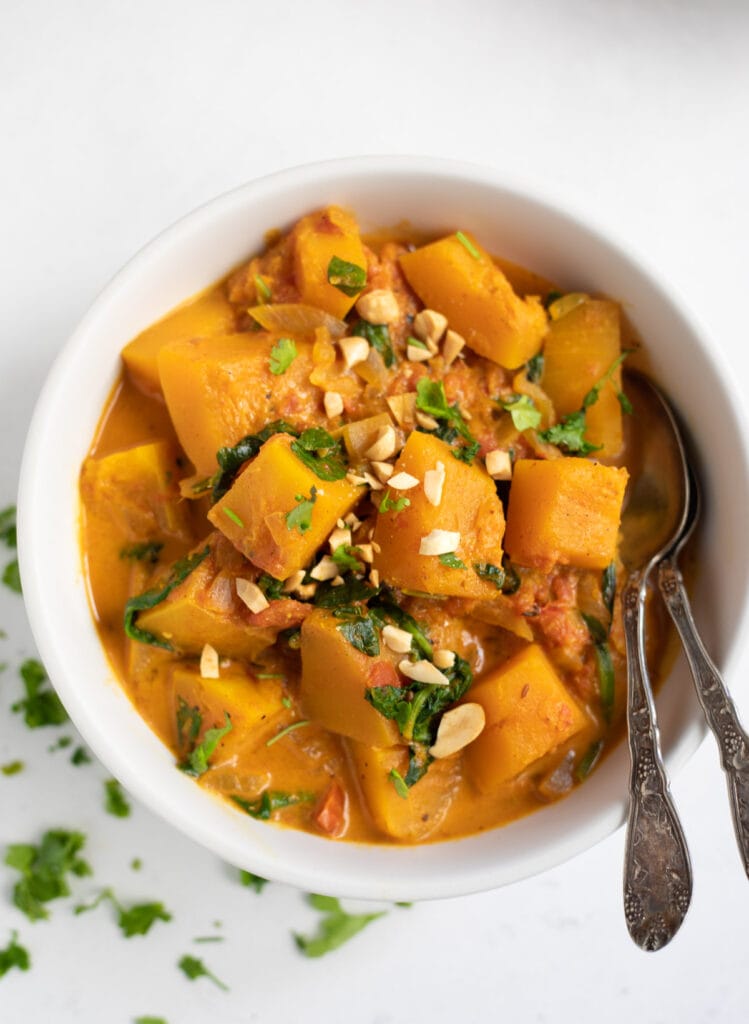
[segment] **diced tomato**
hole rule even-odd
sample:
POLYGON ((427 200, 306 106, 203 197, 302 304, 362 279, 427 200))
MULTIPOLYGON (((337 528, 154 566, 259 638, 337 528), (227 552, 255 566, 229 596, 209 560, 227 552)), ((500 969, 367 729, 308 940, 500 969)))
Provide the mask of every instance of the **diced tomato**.
POLYGON ((322 831, 333 837, 341 837, 345 831, 348 823, 348 807, 347 794, 335 779, 328 787, 318 803, 313 814, 313 820, 322 831))

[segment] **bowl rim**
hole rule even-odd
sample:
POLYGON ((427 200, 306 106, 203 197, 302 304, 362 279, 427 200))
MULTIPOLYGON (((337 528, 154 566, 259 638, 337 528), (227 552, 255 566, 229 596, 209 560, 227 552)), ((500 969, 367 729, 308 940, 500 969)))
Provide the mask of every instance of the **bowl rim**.
MULTIPOLYGON (((150 778, 127 761, 85 706, 75 687, 70 666, 63 662, 55 636, 57 625, 44 584, 44 569, 36 555, 35 537, 44 526, 43 511, 33 502, 40 470, 47 456, 44 446, 50 412, 86 347, 90 327, 104 315, 114 296, 129 287, 143 265, 157 259, 183 236, 199 230, 241 201, 260 203, 263 196, 345 178, 354 180, 379 173, 399 177, 442 176, 471 186, 482 185, 551 212, 613 252, 648 281, 658 296, 687 322, 700 347, 712 363, 736 421, 743 427, 738 435, 745 475, 749 466, 747 418, 726 354, 711 338, 688 305, 659 270, 608 229, 566 200, 561 201, 537 183, 520 182, 499 171, 473 163, 421 156, 361 156, 304 164, 265 175, 227 191, 185 214, 139 249, 102 289, 53 362, 36 403, 23 454, 18 499, 19 558, 27 611, 39 654, 75 725, 97 756, 139 800, 164 819, 229 862, 238 863, 300 888, 343 896, 383 899, 420 899, 441 898, 494 889, 560 864, 603 840, 625 821, 623 803, 614 801, 603 813, 552 842, 548 848, 530 851, 526 861, 508 877, 501 863, 471 876, 443 871, 441 878, 405 881, 398 879, 342 879, 336 857, 323 864, 318 857, 320 843, 331 845, 329 840, 310 836, 297 842, 303 855, 279 864, 275 853, 263 853, 262 836, 253 844, 252 855, 243 856, 235 844, 218 840, 207 821, 197 820, 185 807, 168 804, 150 778)), ((694 755, 707 731, 702 720, 691 723, 666 759, 671 777, 694 755)), ((723 661, 724 674, 731 676, 749 627, 749 603, 746 595, 723 661)), ((382 848, 393 851, 392 864, 401 858, 402 851, 425 850, 425 846, 387 846, 382 848)), ((346 848, 383 849, 369 844, 345 843, 346 848)), ((470 836, 447 844, 470 842, 470 836)), ((197 790, 192 781, 184 779, 186 785, 197 790)), ((141 722, 139 714, 126 698, 128 704, 141 722)), ((568 804, 574 795, 554 806, 568 804)))

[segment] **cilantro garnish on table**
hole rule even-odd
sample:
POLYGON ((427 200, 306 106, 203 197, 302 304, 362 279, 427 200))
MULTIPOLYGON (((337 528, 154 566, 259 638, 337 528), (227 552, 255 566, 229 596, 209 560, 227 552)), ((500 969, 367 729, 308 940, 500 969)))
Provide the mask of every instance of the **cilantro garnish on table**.
POLYGON ((39 845, 29 844, 11 844, 6 851, 5 864, 22 874, 13 889, 13 903, 32 921, 47 919, 50 915, 44 904, 59 898, 69 896, 71 892, 67 876, 83 877, 91 874, 91 866, 79 855, 86 842, 83 833, 54 829, 44 834, 39 845))
POLYGON ((385 911, 373 912, 361 914, 351 914, 345 911, 337 898, 314 894, 310 894, 307 899, 311 906, 322 914, 317 933, 311 937, 297 933, 293 933, 296 945, 306 957, 315 958, 322 956, 338 948, 357 934, 370 923, 386 915, 385 911))

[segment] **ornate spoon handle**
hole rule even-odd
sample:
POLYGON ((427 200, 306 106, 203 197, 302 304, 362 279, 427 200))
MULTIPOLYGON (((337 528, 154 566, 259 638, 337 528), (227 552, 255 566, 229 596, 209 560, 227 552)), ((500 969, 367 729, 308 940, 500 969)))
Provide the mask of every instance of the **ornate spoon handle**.
POLYGON ((629 933, 636 944, 646 951, 656 950, 667 944, 678 930, 690 905, 692 889, 691 866, 683 832, 671 799, 661 756, 654 704, 648 676, 644 651, 644 604, 646 571, 631 574, 622 596, 628 671, 628 693, 627 716, 631 765, 624 873, 624 908, 629 933))
POLYGON ((734 703, 727 691, 719 673, 704 647, 695 624, 681 573, 674 563, 668 558, 659 567, 658 580, 661 593, 680 635, 690 667, 697 693, 708 723, 718 743, 722 766, 727 777, 735 831, 745 871, 749 877, 749 738, 740 724, 734 703))

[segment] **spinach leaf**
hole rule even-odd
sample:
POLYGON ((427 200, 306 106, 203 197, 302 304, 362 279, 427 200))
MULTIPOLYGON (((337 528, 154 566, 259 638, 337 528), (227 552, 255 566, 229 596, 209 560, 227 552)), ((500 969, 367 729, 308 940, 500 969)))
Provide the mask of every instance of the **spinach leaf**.
POLYGON ((380 653, 379 635, 371 615, 337 626, 338 629, 349 643, 358 650, 371 657, 376 656, 380 653))
POLYGON ((312 601, 316 606, 329 609, 340 608, 371 599, 379 592, 364 580, 348 576, 343 584, 333 588, 331 580, 320 583, 312 601))
POLYGON ((198 778, 208 770, 209 761, 221 739, 231 731, 232 725, 229 714, 225 711, 225 722, 223 727, 217 727, 209 729, 205 732, 202 742, 193 748, 179 767, 185 774, 198 778))
POLYGON ((298 947, 305 956, 315 958, 322 956, 338 948, 352 938, 373 921, 383 916, 385 912, 375 912, 363 914, 350 914, 345 911, 337 898, 310 894, 309 899, 310 904, 324 915, 321 920, 316 935, 307 937, 294 932, 294 938, 298 947))
POLYGON ((378 351, 382 357, 386 368, 390 368, 395 363, 395 355, 393 349, 387 324, 379 325, 372 324, 367 321, 360 319, 351 330, 350 335, 364 337, 370 345, 378 351))
POLYGON ((505 574, 504 569, 491 563, 486 562, 484 563, 474 563, 473 567, 476 574, 481 578, 493 583, 497 589, 502 590, 505 580, 505 574))
POLYGON ((216 474, 209 482, 212 488, 212 502, 216 502, 228 491, 241 467, 250 459, 255 457, 264 443, 271 437, 281 432, 296 437, 299 432, 284 420, 277 420, 269 423, 259 432, 253 435, 248 435, 231 447, 223 447, 219 449, 216 456, 219 468, 216 474))
POLYGON ((415 619, 397 604, 390 590, 382 589, 373 605, 384 616, 392 621, 395 625, 411 634, 417 648, 426 658, 431 659, 433 654, 433 648, 425 630, 415 619))
POLYGON ((187 579, 190 574, 210 554, 210 548, 207 544, 201 552, 194 553, 176 562, 173 567, 168 578, 164 584, 148 590, 142 594, 131 599, 125 604, 124 619, 124 632, 130 639, 166 650, 173 650, 172 646, 152 633, 139 629, 136 623, 138 612, 152 608, 166 600, 172 591, 187 579))
POLYGON ((149 542, 143 542, 123 547, 120 551, 119 558, 124 559, 143 561, 147 561, 151 564, 155 564, 158 562, 159 554, 163 547, 163 543, 151 541, 149 542))
POLYGON ((367 280, 367 272, 366 268, 342 259, 334 255, 329 262, 327 270, 327 279, 329 283, 348 296, 355 296, 365 287, 367 280))
POLYGON ((283 595, 284 580, 279 580, 264 571, 256 581, 258 586, 269 601, 280 599, 283 595))
POLYGON ((335 481, 345 478, 347 467, 343 454, 341 442, 336 440, 326 431, 320 428, 310 428, 302 433, 298 439, 292 442, 291 449, 298 458, 320 479, 326 481, 335 481))

